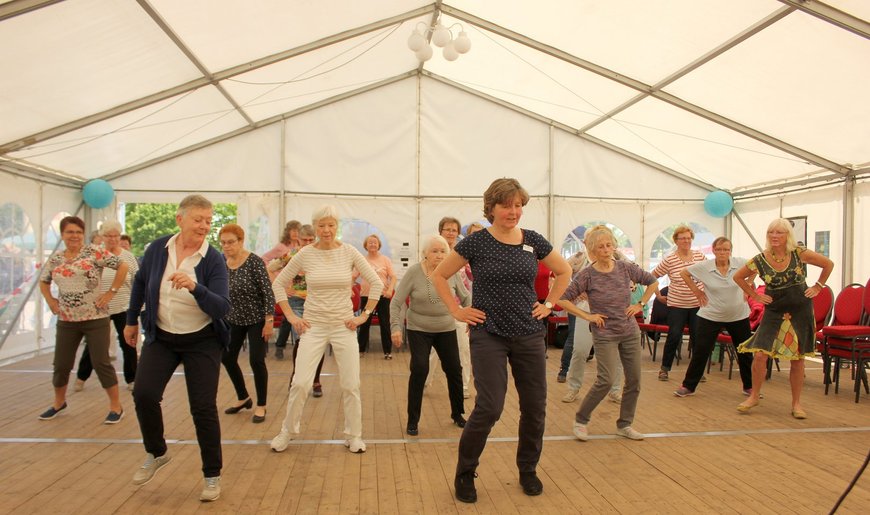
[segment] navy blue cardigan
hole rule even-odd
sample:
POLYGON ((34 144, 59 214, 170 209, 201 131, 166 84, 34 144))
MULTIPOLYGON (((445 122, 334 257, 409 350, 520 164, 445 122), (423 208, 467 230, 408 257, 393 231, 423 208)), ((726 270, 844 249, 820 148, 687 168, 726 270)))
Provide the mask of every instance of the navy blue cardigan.
MULTIPOLYGON (((159 304, 160 285, 168 260, 167 242, 172 235, 159 238, 149 245, 143 257, 139 270, 133 280, 130 304, 127 314, 127 325, 137 325, 143 301, 146 309, 142 315, 146 346, 155 340, 157 325, 157 311, 159 304)), ((228 274, 225 259, 217 250, 209 246, 205 256, 194 269, 197 281, 197 285, 191 293, 202 311, 212 317, 215 331, 221 344, 227 347, 229 340, 229 326, 224 320, 230 309, 228 282, 228 274)))

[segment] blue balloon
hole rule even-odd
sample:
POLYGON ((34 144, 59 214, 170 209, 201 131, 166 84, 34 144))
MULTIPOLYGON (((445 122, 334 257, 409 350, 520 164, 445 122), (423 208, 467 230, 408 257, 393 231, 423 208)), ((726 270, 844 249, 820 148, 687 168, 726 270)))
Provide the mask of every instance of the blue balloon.
POLYGON ((97 209, 101 209, 110 205, 114 197, 114 191, 112 187, 107 181, 100 179, 94 179, 85 184, 83 191, 83 198, 85 203, 92 208, 97 209))
POLYGON ((704 209, 711 217, 725 217, 731 212, 734 204, 733 199, 729 193, 719 190, 709 192, 704 201, 704 209))

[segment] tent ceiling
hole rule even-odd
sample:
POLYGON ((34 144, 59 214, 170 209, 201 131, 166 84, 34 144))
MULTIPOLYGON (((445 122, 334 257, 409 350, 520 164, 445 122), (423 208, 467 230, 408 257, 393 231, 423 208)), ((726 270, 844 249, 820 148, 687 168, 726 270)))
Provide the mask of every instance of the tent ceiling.
POLYGON ((499 0, 455 0, 449 3, 402 0, 325 1, 139 0, 14 0, 0 5, 0 67, 16 72, 0 74, 0 165, 83 179, 118 176, 198 147, 417 73, 426 73, 456 87, 540 117, 605 146, 617 148, 696 182, 736 191, 767 183, 847 176, 870 165, 867 138, 870 134, 870 3, 863 0, 796 1, 757 0, 636 2, 632 0, 547 0, 505 3, 499 0), (420 67, 405 43, 413 27, 440 14, 445 25, 462 22, 473 43, 471 52, 452 63, 437 55, 420 67))

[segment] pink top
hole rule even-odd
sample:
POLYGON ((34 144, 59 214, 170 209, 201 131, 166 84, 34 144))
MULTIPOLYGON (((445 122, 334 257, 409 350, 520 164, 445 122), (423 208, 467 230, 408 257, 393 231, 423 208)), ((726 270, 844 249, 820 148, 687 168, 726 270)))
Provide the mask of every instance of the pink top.
POLYGON ((292 250, 294 250, 294 246, 288 245, 280 242, 268 251, 262 255, 262 259, 267 266, 272 259, 282 258, 292 250))
MULTIPOLYGON (((384 284, 384 293, 391 283, 391 279, 395 276, 391 259, 384 255, 379 253, 374 259, 369 254, 365 254, 365 258, 384 284)), ((368 297, 370 286, 369 282, 362 278, 360 283, 361 287, 359 295, 368 297)))
MULTIPOLYGON (((685 308, 694 308, 700 306, 699 302, 688 286, 683 280, 680 274, 681 271, 694 263, 706 261, 706 256, 701 252, 697 250, 692 250, 691 262, 683 261, 675 252, 667 255, 657 267, 651 273, 656 277, 661 277, 668 274, 670 280, 669 289, 667 296, 667 305, 670 307, 685 308)), ((696 281, 695 282, 699 289, 704 290, 703 283, 696 281)))

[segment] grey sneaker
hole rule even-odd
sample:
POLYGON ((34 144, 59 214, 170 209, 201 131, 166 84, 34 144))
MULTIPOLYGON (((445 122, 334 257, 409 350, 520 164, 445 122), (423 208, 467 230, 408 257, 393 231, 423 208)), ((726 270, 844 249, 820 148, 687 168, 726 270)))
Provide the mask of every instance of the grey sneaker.
POLYGON ((562 399, 562 402, 568 403, 575 402, 579 397, 579 390, 577 390, 569 389, 562 399))
POLYGON ((208 477, 204 478, 204 487, 200 496, 200 501, 207 502, 216 501, 219 497, 221 492, 220 481, 220 475, 215 477, 208 477))
POLYGON ((275 452, 283 452, 289 446, 289 442, 293 440, 293 435, 288 432, 282 431, 278 435, 273 438, 270 444, 271 449, 275 452))
POLYGON ((695 392, 681 385, 678 389, 673 392, 674 396, 682 398, 684 397, 691 396, 695 395, 695 392))
POLYGON ((171 460, 170 456, 167 454, 156 458, 152 453, 148 453, 144 462, 141 467, 137 470, 133 477, 133 485, 143 485, 149 482, 154 476, 157 471, 171 460))
POLYGON ((623 437, 633 440, 643 440, 645 436, 641 433, 628 426, 629 427, 619 428, 617 429, 616 434, 623 437))
POLYGON ((345 441, 344 445, 347 447, 350 452, 355 453, 364 453, 366 450, 366 446, 362 439, 358 437, 354 437, 345 441))
POLYGON ((612 391, 608 393, 608 398, 611 402, 619 404, 621 404, 622 400, 622 393, 618 391, 612 391))
POLYGON ((586 424, 582 424, 576 421, 573 426, 573 433, 578 440, 583 441, 589 441, 588 429, 586 424))

